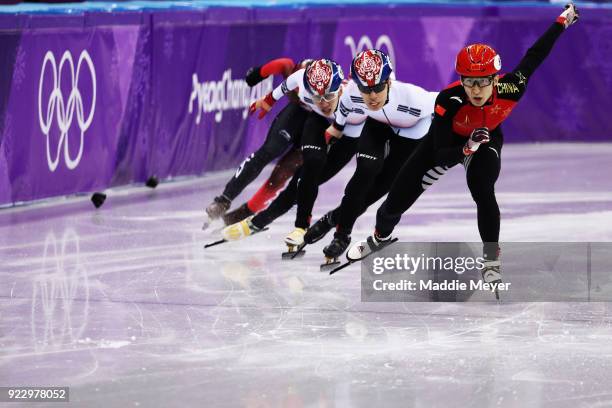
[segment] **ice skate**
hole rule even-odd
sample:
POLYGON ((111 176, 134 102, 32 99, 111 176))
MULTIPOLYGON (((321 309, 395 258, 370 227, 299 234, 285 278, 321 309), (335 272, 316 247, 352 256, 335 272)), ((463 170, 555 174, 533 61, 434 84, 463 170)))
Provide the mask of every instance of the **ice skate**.
POLYGON ((288 248, 287 252, 282 252, 282 259, 294 259, 303 256, 306 252, 302 249, 305 245, 304 237, 306 232, 306 230, 302 228, 295 228, 292 232, 285 237, 285 242, 288 248))
POLYGON ((380 238, 375 234, 355 244, 350 247, 347 253, 347 260, 355 262, 363 259, 367 257, 372 253, 380 250, 392 243, 398 241, 390 236, 384 238, 380 238))
POLYGON ((242 220, 255 214, 249 209, 247 202, 239 207, 232 211, 225 213, 222 217, 223 221, 226 226, 232 224, 237 223, 242 220))
POLYGON ((309 228, 304 237, 305 243, 309 245, 314 243, 318 241, 324 237, 335 225, 332 220, 332 212, 330 211, 322 217, 314 224, 309 228))
POLYGON ((340 263, 337 258, 342 255, 347 248, 350 243, 351 238, 348 235, 340 233, 336 233, 331 243, 323 249, 325 257, 325 262, 320 265, 320 270, 323 272, 333 269, 340 265, 340 263))
POLYGON ((223 238, 227 241, 234 241, 242 239, 255 233, 261 230, 251 223, 252 216, 237 223, 232 224, 226 227, 222 230, 222 234, 223 238))
POLYGON ((496 285, 494 291, 497 301, 499 298, 498 284, 502 283, 501 266, 501 260, 487 260, 483 262, 484 266, 482 270, 481 269, 482 278, 485 283, 496 285))
POLYGON ((236 241, 244 238, 251 235, 268 230, 268 227, 260 228, 256 227, 250 220, 254 217, 250 217, 246 219, 234 224, 230 225, 226 227, 221 231, 222 239, 205 245, 204 249, 214 246, 225 243, 231 241, 236 241))
POLYGON ((373 253, 381 250, 399 240, 390 236, 382 238, 375 234, 351 246, 348 251, 346 256, 348 261, 330 271, 330 275, 335 273, 340 270, 345 268, 356 262, 363 260, 373 253))

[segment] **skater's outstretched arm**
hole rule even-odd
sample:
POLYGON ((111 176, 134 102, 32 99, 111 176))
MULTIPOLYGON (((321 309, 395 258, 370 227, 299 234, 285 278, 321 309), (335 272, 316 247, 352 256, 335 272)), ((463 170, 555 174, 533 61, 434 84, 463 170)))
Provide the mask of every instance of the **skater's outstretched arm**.
POLYGON ((250 67, 246 74, 246 81, 249 86, 254 86, 271 75, 282 75, 286 78, 294 71, 295 65, 294 61, 290 58, 278 58, 268 62, 262 66, 250 67))
POLYGON ((258 110, 260 111, 258 118, 261 119, 269 112, 274 104, 284 96, 289 94, 300 87, 300 79, 303 78, 304 73, 304 69, 300 69, 289 76, 277 87, 263 98, 256 101, 250 106, 249 111, 251 114, 258 110))
POLYGON ((547 57, 552 49, 556 41, 564 30, 578 20, 579 14, 577 10, 573 4, 568 4, 565 10, 540 38, 528 49, 524 57, 513 71, 509 75, 514 75, 526 82, 533 73, 547 57))

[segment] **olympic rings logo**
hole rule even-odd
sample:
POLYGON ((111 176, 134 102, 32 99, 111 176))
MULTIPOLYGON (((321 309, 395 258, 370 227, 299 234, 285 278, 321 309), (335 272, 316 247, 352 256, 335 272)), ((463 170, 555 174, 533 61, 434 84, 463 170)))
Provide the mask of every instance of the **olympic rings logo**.
POLYGON ((49 50, 45 55, 40 75, 38 97, 38 104, 39 122, 41 130, 46 137, 46 150, 49 169, 54 172, 58 166, 63 144, 64 160, 68 169, 72 170, 77 167, 82 157, 84 145, 84 134, 91 125, 95 111, 96 97, 96 74, 92 60, 88 52, 85 50, 80 53, 75 72, 74 62, 70 51, 65 51, 62 56, 58 67, 53 53, 49 50), (84 62, 91 76, 92 88, 91 109, 86 118, 85 114, 82 95, 78 87, 80 73, 84 62), (76 112, 77 125, 80 131, 80 143, 78 152, 74 158, 71 155, 68 142, 70 129, 76 112), (47 65, 49 65, 53 80, 53 86, 47 104, 45 117, 42 106, 43 86, 47 65), (56 152, 52 157, 49 135, 55 117, 60 134, 56 152), (70 92, 66 102, 61 90, 62 73, 65 66, 69 69, 70 77, 70 92))

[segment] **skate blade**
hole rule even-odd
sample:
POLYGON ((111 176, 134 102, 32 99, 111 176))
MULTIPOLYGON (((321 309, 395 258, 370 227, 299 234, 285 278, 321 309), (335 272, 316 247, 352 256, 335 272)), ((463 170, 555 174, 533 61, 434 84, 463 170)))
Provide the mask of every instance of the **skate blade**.
POLYGON ((204 249, 218 245, 222 244, 226 242, 229 242, 224 239, 223 239, 207 244, 204 245, 204 249))
MULTIPOLYGON (((220 240, 209 243, 204 245, 204 249, 205 249, 222 244, 229 242, 238 242, 236 241, 228 241, 224 239, 220 239, 220 240)), ((248 236, 254 235, 258 233, 263 232, 268 230, 268 227, 264 227, 264 228, 248 236)))
POLYGON ((333 269, 329 272, 329 275, 332 275, 341 270, 353 264, 355 262, 348 261, 342 264, 341 264, 333 269))
POLYGON ((328 260, 323 264, 320 265, 320 271, 322 272, 326 272, 334 269, 341 264, 340 263, 337 259, 331 259, 329 260, 328 260))
POLYGON ((285 260, 291 260, 296 258, 300 258, 304 256, 305 252, 304 250, 301 250, 297 251, 291 251, 283 252, 282 255, 282 259, 285 260))

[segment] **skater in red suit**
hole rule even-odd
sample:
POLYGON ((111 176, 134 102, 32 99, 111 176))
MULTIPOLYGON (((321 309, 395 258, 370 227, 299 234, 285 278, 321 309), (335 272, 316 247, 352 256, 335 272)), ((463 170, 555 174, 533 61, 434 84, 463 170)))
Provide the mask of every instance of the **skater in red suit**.
POLYGON ((500 213, 495 194, 495 185, 500 171, 503 140, 501 124, 510 114, 524 94, 533 73, 545 59, 564 30, 578 20, 578 13, 574 5, 569 4, 558 18, 527 52, 515 69, 504 75, 500 75, 501 58, 492 47, 482 44, 472 44, 460 50, 456 58, 456 70, 461 80, 448 86, 436 99, 434 119, 428 133, 413 155, 404 165, 395 179, 387 197, 377 212, 376 229, 372 236, 352 246, 346 254, 350 262, 361 259, 391 242, 391 233, 403 214, 409 209, 423 192, 439 179, 450 168, 461 162, 465 167, 467 184, 477 208, 478 229, 483 243, 485 266, 482 270, 483 280, 488 283, 501 282, 499 251, 500 213))

